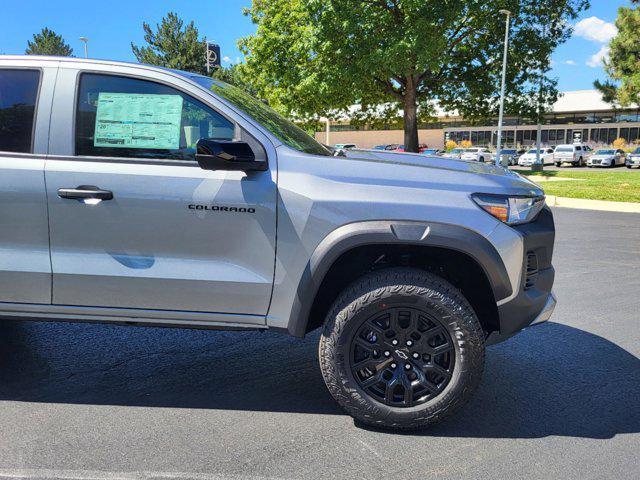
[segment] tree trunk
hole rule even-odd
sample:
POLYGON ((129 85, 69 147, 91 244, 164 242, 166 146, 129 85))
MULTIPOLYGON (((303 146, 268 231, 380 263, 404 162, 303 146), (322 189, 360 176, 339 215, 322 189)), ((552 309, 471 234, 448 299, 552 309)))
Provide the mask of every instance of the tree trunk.
POLYGON ((411 76, 407 76, 407 81, 404 98, 404 141, 405 151, 418 153, 417 103, 417 86, 414 80, 411 76))

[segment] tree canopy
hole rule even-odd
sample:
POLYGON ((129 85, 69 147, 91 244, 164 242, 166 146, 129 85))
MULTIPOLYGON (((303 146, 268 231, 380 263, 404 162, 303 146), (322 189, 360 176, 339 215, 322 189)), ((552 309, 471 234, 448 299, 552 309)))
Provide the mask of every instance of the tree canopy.
POLYGON ((571 21, 589 4, 586 0, 275 0, 255 0, 246 12, 257 25, 257 33, 240 40, 240 46, 247 59, 243 70, 261 96, 277 109, 294 116, 332 116, 348 110, 354 103, 362 106, 358 112, 364 119, 379 115, 392 116, 402 110, 406 149, 417 152, 417 127, 419 119, 432 115, 435 104, 447 111, 455 110, 471 119, 486 118, 497 111, 501 61, 505 23, 498 11, 506 8, 512 12, 506 106, 506 111, 536 118, 540 106, 546 110, 557 98, 556 80, 549 76, 551 52, 571 34, 571 21))
POLYGON ((198 30, 193 21, 185 25, 184 21, 174 12, 170 12, 167 16, 162 18, 161 23, 157 24, 155 33, 149 24, 143 22, 144 38, 147 45, 139 47, 131 43, 133 52, 139 62, 202 74, 206 74, 206 39, 199 37, 198 30))
POLYGON ((31 55, 42 55, 65 56, 72 56, 73 50, 64 40, 62 36, 47 28, 43 28, 41 32, 33 35, 33 41, 28 41, 25 53, 31 55))
MULTIPOLYGON (((620 7, 616 21, 618 33, 610 43, 610 57, 605 62, 605 69, 611 79, 602 83, 597 80, 593 83, 603 94, 604 100, 624 106, 640 103, 640 9, 636 6, 633 7, 620 7)), ((632 2, 638 5, 639 0, 632 2)))

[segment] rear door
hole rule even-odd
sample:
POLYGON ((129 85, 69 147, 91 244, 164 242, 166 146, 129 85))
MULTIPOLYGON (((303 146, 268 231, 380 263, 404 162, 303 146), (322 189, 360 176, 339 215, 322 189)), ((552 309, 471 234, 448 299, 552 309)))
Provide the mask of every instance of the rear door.
MULTIPOLYGON (((47 147, 51 98, 58 62, 44 62, 35 67, 33 61, 0 61, 0 302, 9 303, 49 304, 51 300, 51 267, 50 263, 47 206, 45 192, 44 169, 47 147)), ((7 307, 0 305, 0 310, 7 307)))
POLYGON ((100 72, 87 65, 86 69, 61 68, 56 92, 54 121, 56 142, 46 168, 50 221, 54 304, 158 311, 223 313, 217 320, 239 323, 263 323, 269 304, 274 273, 276 211, 275 154, 268 159, 271 169, 264 172, 207 171, 200 169, 194 157, 196 141, 202 137, 232 139, 240 137, 250 142, 258 157, 266 161, 269 148, 218 106, 210 105, 187 83, 168 74, 145 78, 143 70, 100 72), (84 200, 68 198, 62 193, 68 190, 105 190, 112 198, 84 200))

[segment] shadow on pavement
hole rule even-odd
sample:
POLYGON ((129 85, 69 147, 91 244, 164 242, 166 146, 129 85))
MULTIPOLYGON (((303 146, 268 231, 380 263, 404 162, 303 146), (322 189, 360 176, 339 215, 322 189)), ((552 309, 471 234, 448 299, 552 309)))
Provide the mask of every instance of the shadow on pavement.
MULTIPOLYGON (((303 341, 270 333, 248 332, 239 333, 192 330, 137 328, 102 325, 25 322, 4 322, 0 329, 0 400, 59 403, 286 412, 343 415, 326 390, 317 365, 317 332, 303 341)), ((521 333, 506 343, 488 348, 484 381, 471 403, 446 422, 418 435, 460 437, 533 438, 556 435, 607 439, 617 434, 640 432, 640 359, 607 340, 581 330, 555 323, 549 323, 521 333)))

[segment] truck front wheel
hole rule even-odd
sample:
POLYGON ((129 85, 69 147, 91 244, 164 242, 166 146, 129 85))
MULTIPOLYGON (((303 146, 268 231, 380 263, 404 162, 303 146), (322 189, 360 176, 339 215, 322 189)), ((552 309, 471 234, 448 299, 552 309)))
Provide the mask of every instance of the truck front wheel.
POLYGON ((480 382, 484 365, 484 334, 475 312, 460 291, 439 276, 420 270, 409 268, 392 268, 374 272, 358 279, 339 296, 328 313, 319 346, 320 367, 326 384, 334 399, 352 416, 364 424, 385 428, 402 429, 419 429, 435 424, 458 409, 468 401, 480 382))

